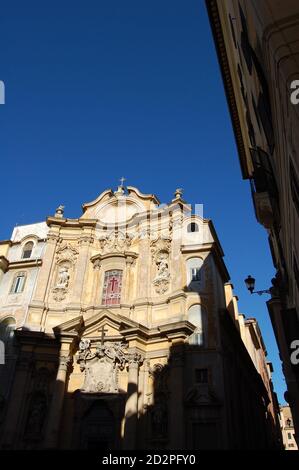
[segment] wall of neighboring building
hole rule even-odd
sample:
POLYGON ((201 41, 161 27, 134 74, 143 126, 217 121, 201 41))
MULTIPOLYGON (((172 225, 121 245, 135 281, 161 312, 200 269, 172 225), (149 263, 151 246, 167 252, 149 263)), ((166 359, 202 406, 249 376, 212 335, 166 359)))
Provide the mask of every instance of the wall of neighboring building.
POLYGON ((280 423, 282 434, 283 439, 283 443, 285 450, 298 450, 297 444, 296 444, 294 428, 293 419, 290 408, 289 406, 281 406, 280 409, 280 423))
POLYGON ((288 391, 286 398, 292 406, 295 424, 299 433, 299 365, 290 362, 292 340, 299 340, 299 271, 298 267, 299 249, 299 165, 298 149, 299 129, 299 105, 294 105, 291 101, 291 82, 299 78, 299 45, 297 39, 299 35, 298 4, 297 0, 287 0, 283 2, 274 2, 270 0, 206 0, 234 128, 243 178, 250 179, 251 189, 257 220, 265 227, 269 235, 269 243, 274 265, 277 271, 272 290, 272 298, 267 304, 283 363, 288 391))
POLYGON ((16 227, 13 231, 9 247, 6 253, 6 258, 8 262, 8 266, 7 271, 3 275, 0 284, 0 320, 11 315, 15 318, 17 327, 24 324, 28 307, 33 295, 38 273, 40 267, 44 249, 46 243, 46 239, 48 228, 45 223, 38 223, 29 225, 16 227), (20 293, 13 292, 13 284, 16 277, 21 273, 25 275, 24 287, 20 293), (33 242, 33 247, 32 252, 29 258, 23 259, 23 253, 25 245, 29 242, 33 242))

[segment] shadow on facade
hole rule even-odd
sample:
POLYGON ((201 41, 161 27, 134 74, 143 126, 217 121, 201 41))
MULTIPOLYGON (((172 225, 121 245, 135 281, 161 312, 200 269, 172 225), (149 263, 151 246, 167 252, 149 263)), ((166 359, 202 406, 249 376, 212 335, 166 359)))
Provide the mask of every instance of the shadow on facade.
MULTIPOLYGON (((231 303, 226 309, 218 310, 213 303, 219 294, 212 289, 210 299, 205 302, 206 310, 214 313, 207 315, 203 309, 198 323, 191 318, 193 326, 188 323, 189 335, 193 328, 192 340, 188 342, 182 339, 172 342, 166 363, 160 359, 143 362, 139 367, 137 384, 129 382, 126 390, 119 389, 118 393, 92 393, 78 389, 72 393, 66 392, 72 368, 67 359, 62 364, 59 338, 41 333, 23 329, 15 332, 16 340, 22 349, 16 364, 16 375, 11 388, 10 399, 4 404, 1 445, 1 449, 90 449, 102 451, 112 449, 190 449, 203 450, 226 449, 281 449, 281 443, 279 425, 269 410, 269 394, 262 379, 251 360, 229 311, 235 307, 231 303)), ((209 260, 205 268, 195 275, 196 279, 186 286, 185 291, 196 293, 197 283, 202 281, 204 275, 205 288, 213 289, 211 266, 209 260)), ((225 299, 218 299, 221 305, 225 299)), ((77 343, 74 352, 79 351, 77 343)))
POLYGON ((64 395, 65 383, 54 379, 55 373, 44 367, 37 369, 35 363, 31 363, 32 382, 26 393, 20 389, 20 402, 13 405, 18 418, 8 426, 2 440, 2 449, 91 449, 101 451, 119 449, 196 449, 200 450, 221 449, 280 449, 279 437, 275 432, 275 425, 267 411, 266 396, 258 377, 251 371, 246 379, 237 364, 243 369, 248 367, 239 350, 240 360, 233 360, 228 354, 223 370, 225 376, 224 393, 217 385, 219 378, 205 380, 204 372, 197 383, 191 371, 203 352, 200 346, 179 344, 170 351, 168 363, 164 365, 158 364, 149 368, 149 381, 152 385, 141 394, 136 384, 129 383, 127 392, 123 391, 114 394, 96 393, 85 393, 79 390, 64 395), (62 406, 53 407, 53 400, 57 395, 57 389, 62 397, 62 406), (130 399, 136 407, 137 413, 127 413, 126 406, 130 399))

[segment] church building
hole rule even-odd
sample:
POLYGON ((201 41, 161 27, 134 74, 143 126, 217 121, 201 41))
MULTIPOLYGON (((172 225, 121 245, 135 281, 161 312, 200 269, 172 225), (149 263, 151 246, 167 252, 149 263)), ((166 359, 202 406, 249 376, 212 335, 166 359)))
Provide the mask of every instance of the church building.
POLYGON ((15 227, 10 240, 0 242, 0 335, 3 357, 0 361, 0 449, 230 449, 281 448, 278 406, 271 379, 272 367, 266 357, 266 351, 257 322, 240 314, 223 258, 223 252, 211 220, 205 219, 197 209, 194 214, 178 189, 170 203, 162 205, 154 194, 142 194, 137 188, 121 184, 116 191, 107 189, 91 202, 83 204, 83 214, 77 219, 66 218, 62 205, 45 222, 15 227))

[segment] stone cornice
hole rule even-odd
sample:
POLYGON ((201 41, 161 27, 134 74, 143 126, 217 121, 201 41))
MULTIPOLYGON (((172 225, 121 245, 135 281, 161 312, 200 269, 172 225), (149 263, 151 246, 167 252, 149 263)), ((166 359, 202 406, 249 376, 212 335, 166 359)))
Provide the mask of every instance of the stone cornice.
POLYGON ((237 104, 234 89, 233 83, 224 37, 220 16, 216 0, 206 0, 207 8, 217 53, 220 66, 229 108, 239 155, 240 159, 242 174, 243 178, 245 179, 249 178, 249 174, 245 148, 237 104))
POLYGON ((10 247, 13 243, 11 240, 0 240, 0 245, 6 245, 10 247))
POLYGON ((97 223, 97 219, 76 219, 62 218, 52 217, 52 216, 47 218, 46 222, 48 226, 53 226, 70 227, 78 228, 89 227, 95 227, 97 223))
POLYGON ((18 341, 22 344, 33 345, 31 346, 40 345, 41 341, 42 342, 44 347, 46 345, 53 346, 58 346, 57 340, 53 334, 46 333, 41 331, 36 331, 28 329, 30 328, 25 327, 24 328, 16 329, 15 331, 15 335, 18 341))
POLYGON ((9 263, 6 257, 2 256, 0 256, 0 270, 1 270, 5 273, 8 269, 9 263))
POLYGON ((9 269, 25 269, 27 268, 41 266, 42 264, 42 260, 41 258, 38 258, 34 259, 22 259, 17 261, 9 262, 8 270, 9 269))
POLYGON ((115 251, 115 252, 93 255, 95 256, 91 257, 91 262, 93 263, 98 260, 101 261, 106 259, 119 257, 124 258, 131 258, 135 259, 139 256, 138 255, 137 253, 128 251, 120 252, 115 251))

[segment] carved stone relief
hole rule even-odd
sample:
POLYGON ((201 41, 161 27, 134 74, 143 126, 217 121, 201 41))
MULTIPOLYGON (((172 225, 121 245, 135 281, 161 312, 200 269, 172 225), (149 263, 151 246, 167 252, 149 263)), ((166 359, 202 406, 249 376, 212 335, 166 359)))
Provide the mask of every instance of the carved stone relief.
POLYGON ((91 351, 91 341, 88 339, 84 339, 80 341, 79 350, 79 355, 78 362, 80 365, 80 370, 85 372, 84 383, 81 391, 87 393, 119 393, 118 380, 118 371, 123 370, 129 357, 126 344, 118 342, 114 343, 110 342, 106 342, 95 349, 95 351, 91 351))
POLYGON ((190 406, 212 405, 216 405, 221 404, 215 392, 210 385, 206 384, 197 384, 190 388, 186 394, 185 399, 186 404, 190 406))
POLYGON ((123 252, 129 249, 132 243, 133 235, 128 233, 124 233, 120 231, 113 231, 106 235, 102 235, 99 240, 100 246, 101 254, 112 252, 123 252))

